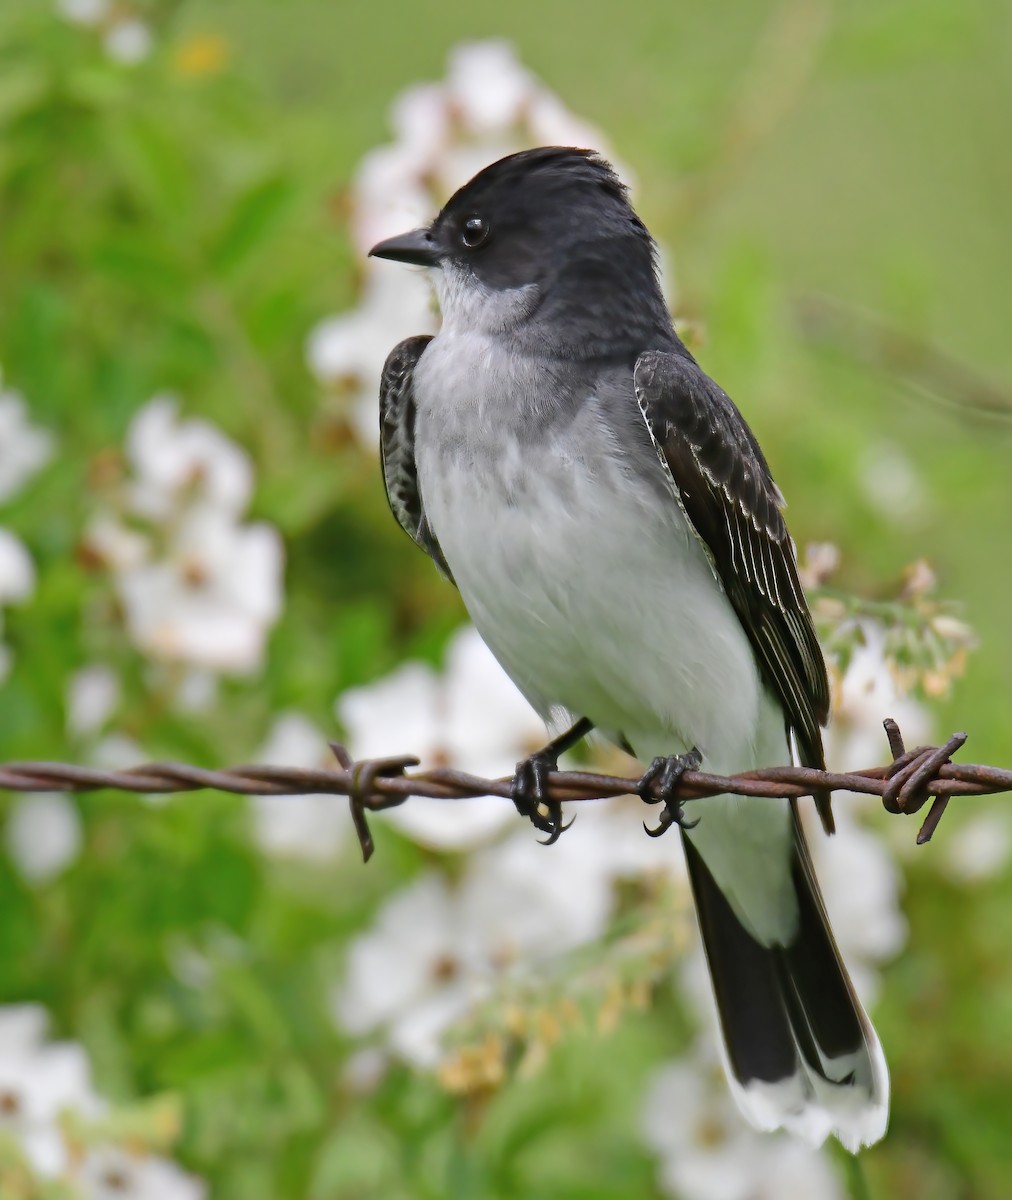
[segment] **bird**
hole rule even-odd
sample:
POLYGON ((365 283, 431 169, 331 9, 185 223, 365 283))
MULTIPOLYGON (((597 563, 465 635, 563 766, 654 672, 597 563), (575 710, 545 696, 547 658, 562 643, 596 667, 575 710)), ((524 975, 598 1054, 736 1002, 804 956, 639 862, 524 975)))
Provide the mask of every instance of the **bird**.
MULTIPOLYGON (((487 166, 451 196, 431 224, 379 242, 369 254, 423 268, 433 284, 440 315, 439 332, 400 341, 387 358, 379 384, 382 475, 390 508, 401 526, 456 587, 475 626, 514 684, 558 735, 518 765, 511 792, 518 809, 553 841, 567 828, 546 784, 561 754, 594 730, 648 764, 636 790, 661 808, 656 833, 678 826, 712 985, 729 1088, 748 1122, 763 1130, 783 1128, 817 1145, 833 1134, 852 1153, 884 1136, 888 1120, 888 1072, 879 1039, 856 994, 829 925, 795 801, 718 796, 685 807, 679 797, 681 775, 697 768, 724 775, 794 762, 825 769, 822 733, 831 706, 826 667, 799 575, 781 494, 754 434, 729 396, 706 374, 677 334, 660 286, 656 245, 612 166, 594 150, 549 145, 509 155, 487 166)), ((815 799, 826 833, 834 828, 828 792, 815 799)))

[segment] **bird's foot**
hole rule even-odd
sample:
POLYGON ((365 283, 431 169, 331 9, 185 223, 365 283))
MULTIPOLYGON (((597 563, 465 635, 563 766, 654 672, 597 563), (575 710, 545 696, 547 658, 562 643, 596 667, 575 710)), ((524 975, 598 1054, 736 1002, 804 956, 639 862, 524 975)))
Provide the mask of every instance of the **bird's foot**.
POLYGON ((535 828, 549 835, 541 843, 547 845, 554 844, 572 823, 572 819, 567 823, 562 822, 562 803, 548 795, 548 776, 558 768, 558 754, 553 746, 538 751, 518 763, 511 785, 511 797, 519 814, 530 819, 535 828))
POLYGON ((702 759, 697 749, 693 749, 682 755, 655 758, 641 778, 636 789, 637 793, 644 802, 652 804, 663 803, 664 807, 657 826, 651 830, 644 822, 644 828, 648 835, 654 837, 660 836, 674 824, 684 829, 692 829, 699 820, 687 821, 683 811, 684 802, 678 797, 682 778, 686 771, 695 771, 699 769, 702 759))

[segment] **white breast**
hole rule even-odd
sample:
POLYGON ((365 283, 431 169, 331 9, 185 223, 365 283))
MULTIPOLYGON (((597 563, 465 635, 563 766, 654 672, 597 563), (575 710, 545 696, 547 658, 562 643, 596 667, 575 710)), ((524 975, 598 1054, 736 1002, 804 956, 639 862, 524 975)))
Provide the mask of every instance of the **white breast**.
POLYGON ((750 645, 678 505, 632 473, 592 396, 571 422, 545 419, 543 431, 516 428, 509 419, 523 396, 526 409, 537 411, 538 368, 498 351, 495 337, 445 330, 427 349, 416 372, 418 476, 425 510, 476 627, 521 690, 545 716, 556 706, 589 718, 600 727, 625 734, 632 744, 665 742, 665 754, 697 746, 716 769, 750 758, 757 732, 761 690, 750 645))

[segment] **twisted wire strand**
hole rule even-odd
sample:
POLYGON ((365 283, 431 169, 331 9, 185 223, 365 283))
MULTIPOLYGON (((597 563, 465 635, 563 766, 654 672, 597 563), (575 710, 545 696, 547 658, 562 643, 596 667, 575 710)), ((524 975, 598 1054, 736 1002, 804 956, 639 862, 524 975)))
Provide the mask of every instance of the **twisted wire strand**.
MULTIPOLYGON (((411 755, 355 761, 341 744, 330 743, 339 764, 338 769, 300 768, 250 764, 214 770, 173 762, 152 762, 122 771, 49 761, 0 762, 0 789, 24 792, 117 790, 138 793, 177 793, 208 789, 257 796, 289 796, 324 793, 347 796, 365 860, 374 848, 365 813, 397 806, 416 796, 449 800, 488 796, 511 798, 511 779, 487 779, 448 767, 404 773, 420 761, 411 755)), ((684 771, 678 798, 689 803, 725 793, 752 798, 801 798, 823 788, 880 796, 887 812, 910 815, 934 799, 916 839, 919 845, 930 840, 951 797, 981 795, 1012 791, 1012 770, 949 761, 966 740, 966 734, 955 733, 942 745, 906 750, 896 722, 884 721, 893 759, 888 765, 849 772, 834 772, 794 766, 771 767, 725 777, 698 771, 684 771)), ((568 803, 608 798, 635 792, 640 780, 584 771, 556 771, 549 776, 547 800, 568 803)))

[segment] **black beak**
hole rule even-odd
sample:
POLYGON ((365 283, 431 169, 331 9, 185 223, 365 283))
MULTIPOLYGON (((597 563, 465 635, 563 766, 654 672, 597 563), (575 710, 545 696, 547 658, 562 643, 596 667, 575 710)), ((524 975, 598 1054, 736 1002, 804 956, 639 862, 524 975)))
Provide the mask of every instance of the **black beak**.
POLYGON ((369 252, 369 256, 383 258, 415 265, 431 267, 438 265, 439 255, 437 248, 431 237, 428 229, 423 228, 387 239, 374 246, 369 252))

